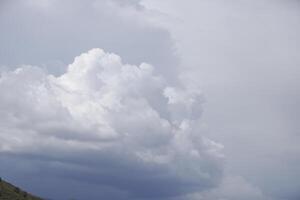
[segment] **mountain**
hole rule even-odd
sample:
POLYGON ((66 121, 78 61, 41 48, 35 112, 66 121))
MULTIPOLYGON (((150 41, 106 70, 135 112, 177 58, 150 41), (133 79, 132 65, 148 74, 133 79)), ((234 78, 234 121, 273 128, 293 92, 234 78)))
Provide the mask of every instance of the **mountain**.
POLYGON ((28 193, 13 185, 5 181, 0 178, 0 200, 42 200, 42 198, 37 197, 28 193))

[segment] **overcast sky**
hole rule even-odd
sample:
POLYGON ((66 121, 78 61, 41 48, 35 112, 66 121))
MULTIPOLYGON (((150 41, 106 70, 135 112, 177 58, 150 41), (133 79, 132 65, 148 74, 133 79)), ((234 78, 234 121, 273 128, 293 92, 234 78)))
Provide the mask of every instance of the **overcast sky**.
POLYGON ((300 174, 300 106, 300 2, 296 0, 163 0, 0 0, 0 176, 9 181, 39 196, 55 200, 76 199, 149 200, 300 200, 300 174))

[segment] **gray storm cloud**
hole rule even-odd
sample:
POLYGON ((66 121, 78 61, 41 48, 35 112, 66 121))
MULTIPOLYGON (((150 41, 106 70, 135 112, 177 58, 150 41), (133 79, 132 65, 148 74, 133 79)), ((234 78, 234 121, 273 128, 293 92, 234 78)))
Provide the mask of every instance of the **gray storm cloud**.
POLYGON ((161 72, 170 79, 176 77, 176 67, 177 59, 173 51, 173 43, 170 38, 169 32, 147 21, 143 11, 143 7, 135 0, 89 0, 85 1, 81 0, 13 0, 9 1, 0 1, 0 26, 1 30, 0 37, 0 70, 3 65, 12 68, 24 64, 36 65, 47 69, 50 73, 59 74, 63 73, 67 64, 71 62, 74 56, 87 51, 95 47, 100 47, 109 51, 122 55, 123 60, 129 63, 137 63, 146 62, 155 66, 157 70, 161 72))
POLYGON ((151 65, 144 63, 138 66, 123 64, 120 57, 111 53, 106 53, 100 49, 93 49, 75 58, 74 62, 68 66, 67 71, 60 76, 53 76, 40 68, 31 66, 24 66, 13 71, 2 72, 0 80, 0 88, 1 98, 0 151, 1 155, 12 155, 47 163, 54 167, 56 175, 67 171, 63 176, 80 181, 106 185, 126 192, 130 198, 143 198, 150 197, 163 198, 180 196, 195 192, 206 190, 217 185, 222 177, 223 165, 222 145, 202 136, 199 119, 201 115, 202 93, 194 88, 186 88, 182 86, 169 86, 167 79, 161 75, 156 73, 151 65))

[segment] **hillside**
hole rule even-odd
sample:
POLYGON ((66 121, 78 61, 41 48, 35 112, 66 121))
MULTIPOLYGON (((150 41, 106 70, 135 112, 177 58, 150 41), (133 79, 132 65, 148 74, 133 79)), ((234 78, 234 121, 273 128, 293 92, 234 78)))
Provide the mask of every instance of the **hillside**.
POLYGON ((5 181, 0 178, 0 200, 42 200, 42 199, 32 195, 11 184, 5 181))

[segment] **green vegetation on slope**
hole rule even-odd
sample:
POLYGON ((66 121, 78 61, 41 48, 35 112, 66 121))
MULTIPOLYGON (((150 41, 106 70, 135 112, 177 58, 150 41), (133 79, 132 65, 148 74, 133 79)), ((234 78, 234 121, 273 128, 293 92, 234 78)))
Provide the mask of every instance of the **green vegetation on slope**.
POLYGON ((0 178, 0 200, 41 200, 43 199, 34 196, 24 191, 23 191, 19 188, 5 181, 0 178))

